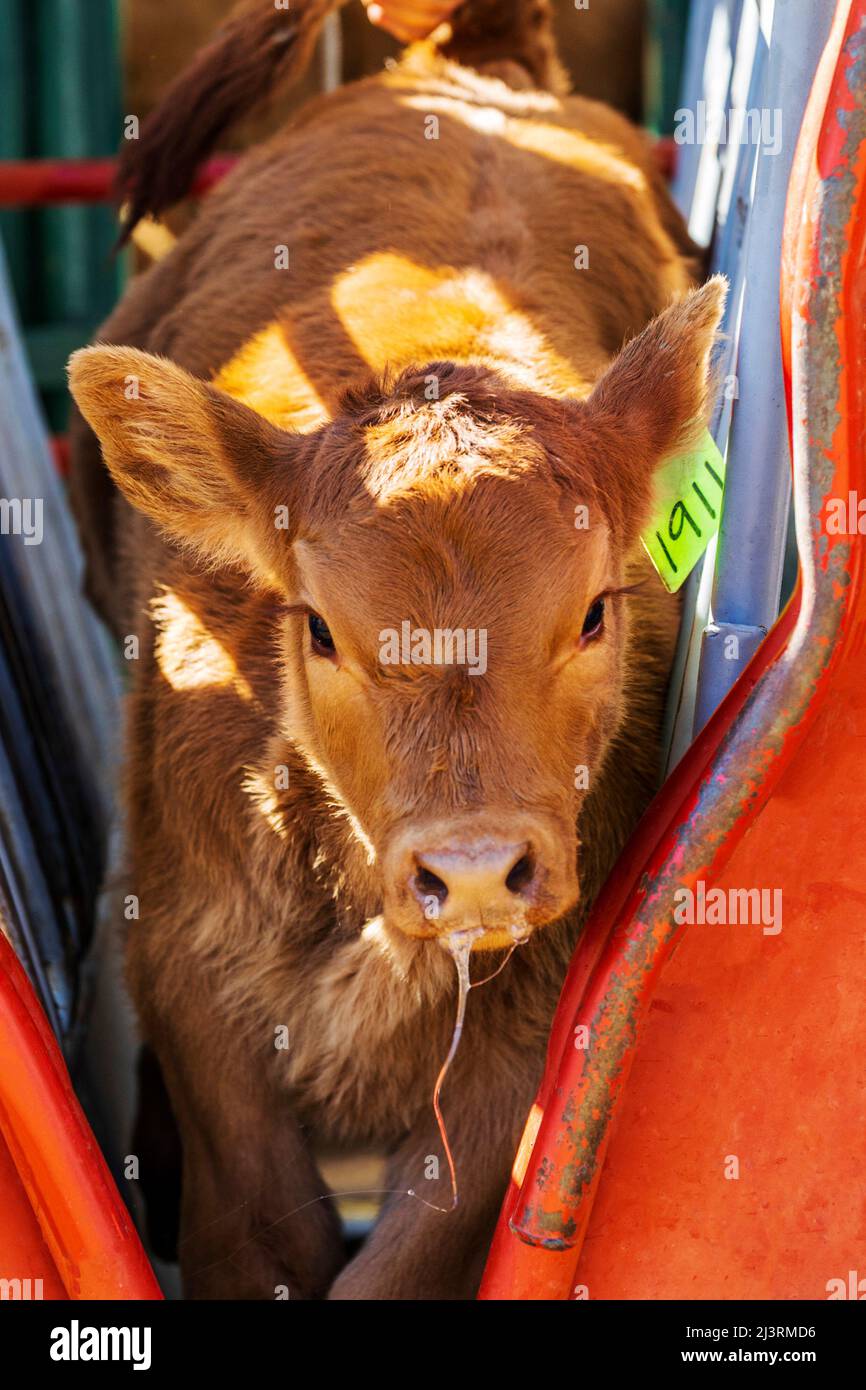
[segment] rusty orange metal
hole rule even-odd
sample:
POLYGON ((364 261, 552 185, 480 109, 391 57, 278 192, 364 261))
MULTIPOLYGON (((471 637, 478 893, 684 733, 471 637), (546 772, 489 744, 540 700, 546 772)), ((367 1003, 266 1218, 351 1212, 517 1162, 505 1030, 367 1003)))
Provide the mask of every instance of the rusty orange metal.
POLYGON ((827 499, 866 496, 866 304, 866 0, 841 0, 804 119, 789 193, 781 296, 801 577, 796 593, 768 639, 650 808, 592 914, 569 971, 555 1019, 544 1076, 517 1158, 479 1296, 483 1299, 825 1297, 829 1279, 845 1274, 862 1238, 862 1153, 850 1142, 863 1108, 863 932, 838 903, 833 881, 844 884, 848 903, 864 901, 858 827, 866 821, 864 638, 863 538, 828 534, 827 499), (782 881, 789 920, 782 949, 758 932, 678 925, 673 914, 677 889, 761 884, 770 871, 782 881), (729 1181, 723 1164, 743 1159, 747 1180, 729 1181))
POLYGON ((0 931, 0 1210, 0 1279, 42 1281, 42 1296, 75 1299, 160 1299, 162 1295, 139 1238, 73 1090, 63 1057, 29 982, 6 937, 0 931))

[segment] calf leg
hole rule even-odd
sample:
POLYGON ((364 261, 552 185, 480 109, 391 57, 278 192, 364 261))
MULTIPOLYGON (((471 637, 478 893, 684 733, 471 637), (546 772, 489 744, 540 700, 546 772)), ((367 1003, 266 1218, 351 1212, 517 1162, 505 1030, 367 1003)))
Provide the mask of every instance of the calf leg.
POLYGON ((314 1299, 323 1297, 344 1261, 345 1253, 334 1205, 306 1147, 302 1133, 289 1115, 283 1113, 280 1124, 265 1136, 263 1116, 246 1112, 242 1133, 234 1127, 215 1136, 214 1128, 188 1130, 184 1144, 183 1191, 179 1253, 185 1296, 194 1299, 314 1299))
POLYGON ((322 1298, 344 1262, 345 1253, 336 1209, 286 1097, 270 1082, 267 1044, 260 1050, 228 1038, 199 974, 195 992, 169 1017, 146 1019, 151 1043, 160 1061, 182 1143, 183 1161, 179 1256, 186 1297, 201 1299, 239 1299, 322 1298))
MULTIPOLYGON (((433 1112, 424 1115, 390 1158, 386 1185, 392 1192, 375 1227, 362 1249, 337 1278, 328 1296, 334 1300, 449 1300, 474 1298, 481 1278, 522 1126, 532 1098, 533 1084, 530 1080, 521 1094, 492 1085, 483 1097, 477 1086, 473 1093, 467 1088, 456 1115, 453 1104, 443 1103, 456 1165, 459 1198, 457 1208, 450 1210, 452 1193, 448 1166, 433 1112), (402 1195, 411 1189, 416 1196, 402 1195)), ((459 1093, 456 1083, 449 1088, 449 1097, 459 1093)))

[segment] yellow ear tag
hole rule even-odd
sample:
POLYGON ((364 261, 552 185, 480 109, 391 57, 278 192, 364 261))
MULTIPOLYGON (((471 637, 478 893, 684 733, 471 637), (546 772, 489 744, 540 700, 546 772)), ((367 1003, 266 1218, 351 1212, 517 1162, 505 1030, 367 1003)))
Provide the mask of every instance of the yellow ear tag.
POLYGON ((708 429, 696 449, 669 459, 656 471, 654 509, 650 522, 642 533, 642 542, 668 592, 677 592, 703 554, 709 542, 719 529, 725 478, 725 461, 708 429))

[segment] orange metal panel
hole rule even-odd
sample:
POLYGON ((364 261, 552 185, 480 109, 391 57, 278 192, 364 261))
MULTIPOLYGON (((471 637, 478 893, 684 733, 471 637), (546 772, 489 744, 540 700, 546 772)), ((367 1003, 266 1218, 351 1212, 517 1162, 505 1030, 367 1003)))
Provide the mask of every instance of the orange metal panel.
POLYGON ((863 641, 866 624, 862 534, 836 535, 827 524, 828 498, 866 498, 866 0, 839 0, 834 28, 807 108, 789 195, 782 294, 782 329, 790 401, 801 586, 788 610, 649 811, 601 899, 575 954, 554 1024, 545 1076, 522 1145, 482 1285, 483 1298, 568 1298, 587 1289, 590 1297, 824 1297, 849 1276, 866 1226, 862 1164, 864 1081, 863 927, 842 904, 865 901, 860 830, 866 810, 866 775, 852 765, 866 738, 863 641), (674 915, 675 890, 706 887, 783 890, 782 932, 770 935, 757 926, 683 926, 674 915), (575 1025, 587 1025, 591 1047, 578 1050, 571 1041, 575 1025))
POLYGON ((42 1234, 26 1192, 5 1142, 0 1138, 0 1280, 9 1281, 4 1287, 6 1298, 23 1297, 66 1300, 66 1291, 42 1234), (18 1289, 14 1288, 13 1281, 18 1281, 18 1289))
POLYGON ((51 1279, 46 1249, 67 1296, 73 1299, 159 1299, 162 1295, 133 1225, 73 1091, 63 1058, 9 942, 0 932, 0 1146, 14 1165, 21 1187, 11 1182, 8 1161, 0 1178, 0 1192, 11 1200, 0 1209, 0 1251, 10 1249, 13 1258, 38 1256, 44 1261, 42 1278, 51 1279), (45 1247, 41 1252, 22 1206, 24 1192, 45 1247))
POLYGON ((593 1298, 827 1298, 829 1281, 858 1269, 866 1296, 866 908, 862 828, 866 823, 866 700, 861 631, 860 652, 848 665, 804 747, 717 883, 721 888, 782 887, 782 931, 764 936, 760 926, 696 926, 688 928, 653 998, 574 1279, 593 1298))

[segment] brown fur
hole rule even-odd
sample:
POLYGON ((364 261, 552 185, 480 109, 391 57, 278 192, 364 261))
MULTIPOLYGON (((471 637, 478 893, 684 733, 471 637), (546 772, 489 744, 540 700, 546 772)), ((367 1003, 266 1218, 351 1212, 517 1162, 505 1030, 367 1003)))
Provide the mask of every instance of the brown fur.
MULTIPOLYGON (((140 634, 126 739, 131 888, 141 903, 128 943, 128 976, 145 1032, 164 1068, 184 1146, 182 1266, 190 1295, 269 1297, 284 1283, 295 1297, 450 1298, 473 1295, 524 1116, 540 1072, 551 1013, 580 922, 655 782, 660 716, 678 612, 642 559, 637 539, 649 505, 652 469, 705 415, 709 355, 724 293, 717 282, 690 296, 689 248, 640 136, 607 109, 473 73, 420 46, 395 71, 311 104, 291 129, 254 153, 212 197, 175 251, 130 289, 98 346, 73 359, 71 387, 122 493, 108 494, 94 436, 77 425, 73 478, 95 593, 117 634, 140 634), (461 1206, 445 1217, 405 1191, 446 1206, 450 1192, 429 1098, 452 1028, 455 977, 447 955, 393 894, 395 845, 409 833, 435 839, 442 825, 507 827, 529 816, 562 861, 530 918, 535 933, 498 978, 474 994, 444 1104, 460 1176, 461 1206), (388 1196, 373 1235, 346 1268, 334 1215, 309 1152, 310 1139, 380 1146, 389 1152, 388 1196), (376 634, 406 618, 422 626, 485 626, 490 664, 480 679, 456 668, 381 666, 376 634), (338 646, 333 660, 310 651, 305 604, 326 616, 338 646), (597 594, 609 592, 604 637, 585 646, 580 624, 597 594), (590 269, 572 267, 575 243, 590 247, 590 269), (574 790, 577 764, 590 767, 590 792, 574 790), (276 245, 290 247, 291 270, 274 269, 276 245), (425 115, 439 115, 439 140, 424 140, 425 115), (590 530, 575 529, 575 505, 589 507, 590 530), (424 1179, 428 1155, 440 1157, 442 1178, 424 1179), (273 1047, 280 1024, 291 1033, 287 1052, 273 1047), (581 900, 569 912, 569 873, 581 900)), ((515 26, 508 69, 534 70, 515 26)), ((507 42, 498 34, 490 56, 500 72, 507 42)), ((474 964, 476 978, 501 959, 495 951, 474 964)))

